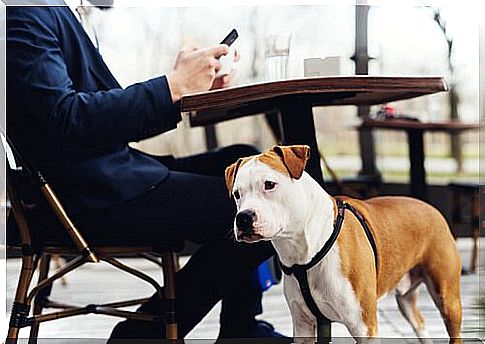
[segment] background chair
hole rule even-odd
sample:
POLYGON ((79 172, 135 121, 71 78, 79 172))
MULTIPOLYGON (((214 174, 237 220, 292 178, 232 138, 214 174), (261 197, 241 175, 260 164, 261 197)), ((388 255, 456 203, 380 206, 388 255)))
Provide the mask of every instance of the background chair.
POLYGON ((453 222, 452 231, 455 238, 458 236, 455 226, 458 225, 466 225, 468 230, 464 234, 464 235, 473 239, 473 246, 469 271, 464 270, 464 272, 476 273, 478 264, 479 241, 480 235, 480 217, 481 213, 480 204, 480 190, 482 185, 476 183, 454 182, 449 184, 452 192, 453 222))
POLYGON ((40 171, 27 164, 6 136, 2 136, 3 150, 9 161, 7 165, 7 194, 11 204, 17 230, 18 238, 7 238, 7 245, 21 248, 22 258, 22 265, 11 315, 6 343, 12 344, 17 343, 20 328, 30 327, 29 343, 36 343, 40 324, 44 322, 84 314, 102 314, 131 319, 150 321, 160 321, 160 324, 165 323, 166 339, 178 339, 175 309, 175 274, 178 268, 177 252, 183 248, 183 242, 172 241, 155 246, 141 246, 118 245, 98 247, 89 245, 64 209, 61 202, 40 171), (124 310, 120 308, 142 304, 149 298, 120 301, 102 304, 92 304, 81 307, 49 300, 53 282, 87 263, 100 263, 101 261, 150 283, 155 288, 157 296, 164 299, 165 313, 161 316, 124 310), (19 187, 29 179, 41 192, 69 239, 69 243, 46 242, 38 235, 29 218, 29 212, 19 196, 19 187), (142 272, 126 265, 115 257, 121 256, 140 256, 162 266, 165 290, 154 279, 142 272), (72 256, 72 259, 49 276, 50 259, 54 255, 72 256), (35 270, 39 271, 38 282, 31 287, 35 270), (58 311, 43 313, 44 308, 52 308, 58 311), (13 167, 18 161, 21 167, 13 167), (13 162, 11 152, 15 158, 13 162))

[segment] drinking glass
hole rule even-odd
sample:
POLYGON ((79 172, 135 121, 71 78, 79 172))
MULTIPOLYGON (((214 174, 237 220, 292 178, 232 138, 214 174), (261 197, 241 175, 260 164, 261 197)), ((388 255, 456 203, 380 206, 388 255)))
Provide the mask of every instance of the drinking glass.
POLYGON ((265 38, 265 80, 270 81, 284 79, 288 77, 288 60, 290 45, 290 34, 286 33, 282 33, 278 34, 274 34, 270 35, 265 38))

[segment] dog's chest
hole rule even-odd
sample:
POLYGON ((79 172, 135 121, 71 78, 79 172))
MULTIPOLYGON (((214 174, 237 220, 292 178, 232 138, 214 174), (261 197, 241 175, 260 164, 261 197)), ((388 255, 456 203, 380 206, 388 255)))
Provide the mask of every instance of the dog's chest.
MULTIPOLYGON (((361 309, 355 293, 348 279, 343 276, 341 272, 338 249, 335 247, 320 263, 308 271, 308 278, 311 294, 322 313, 330 320, 345 323, 352 318, 361 318, 361 309)), ((284 286, 285 296, 288 302, 292 315, 296 312, 304 312, 305 318, 312 319, 312 314, 306 305, 298 283, 294 276, 285 276, 284 286)))

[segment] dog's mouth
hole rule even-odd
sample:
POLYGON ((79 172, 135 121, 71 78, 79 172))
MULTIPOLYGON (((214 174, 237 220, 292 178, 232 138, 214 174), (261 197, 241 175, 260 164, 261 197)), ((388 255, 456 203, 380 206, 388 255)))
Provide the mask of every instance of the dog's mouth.
POLYGON ((253 232, 249 233, 243 232, 239 230, 236 231, 236 240, 241 242, 252 243, 263 240, 267 241, 272 239, 280 233, 282 232, 283 228, 280 228, 276 233, 276 234, 271 237, 266 237, 259 234, 253 232))
POLYGON ((237 241, 249 243, 258 242, 256 241, 264 240, 264 238, 262 235, 254 233, 246 233, 238 231, 237 230, 236 239, 237 241))

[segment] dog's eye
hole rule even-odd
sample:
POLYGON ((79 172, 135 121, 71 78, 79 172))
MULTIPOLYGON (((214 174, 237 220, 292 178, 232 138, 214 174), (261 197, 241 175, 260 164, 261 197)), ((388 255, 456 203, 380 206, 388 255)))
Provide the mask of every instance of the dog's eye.
POLYGON ((235 199, 238 199, 236 200, 240 199, 240 194, 238 190, 235 190, 233 194, 235 199))
POLYGON ((264 188, 266 190, 270 190, 274 189, 274 188, 276 184, 275 182, 269 181, 265 181, 264 188))

